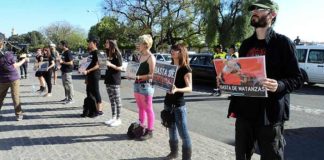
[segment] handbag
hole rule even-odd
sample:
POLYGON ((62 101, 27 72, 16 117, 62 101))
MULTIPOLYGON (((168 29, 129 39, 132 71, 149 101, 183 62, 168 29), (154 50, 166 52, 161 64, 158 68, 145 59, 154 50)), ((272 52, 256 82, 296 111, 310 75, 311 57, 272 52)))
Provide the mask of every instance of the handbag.
POLYGON ((172 125, 175 121, 175 115, 173 111, 173 107, 171 110, 167 109, 162 110, 160 114, 162 122, 161 123, 164 127, 169 128, 171 128, 172 125))

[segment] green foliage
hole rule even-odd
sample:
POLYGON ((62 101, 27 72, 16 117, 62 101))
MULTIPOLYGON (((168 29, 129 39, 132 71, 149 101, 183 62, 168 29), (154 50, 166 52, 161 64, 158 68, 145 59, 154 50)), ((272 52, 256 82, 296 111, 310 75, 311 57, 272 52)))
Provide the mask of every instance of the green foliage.
POLYGON ((111 17, 105 16, 107 17, 102 18, 100 22, 93 26, 91 28, 87 36, 94 35, 100 38, 100 42, 98 46, 101 49, 103 49, 104 45, 106 39, 116 39, 119 46, 119 48, 124 49, 134 49, 135 47, 134 43, 135 44, 137 37, 142 34, 141 33, 139 29, 138 31, 138 26, 134 23, 129 23, 128 25, 124 25, 124 24, 119 22, 116 17, 111 17))
POLYGON ((195 8, 196 1, 194 0, 171 1, 167 0, 155 0, 157 1, 149 0, 134 1, 114 0, 106 0, 104 4, 107 12, 106 14, 118 16, 118 22, 124 22, 124 24, 131 24, 131 26, 125 26, 128 28, 124 30, 127 34, 131 35, 135 35, 128 31, 133 31, 136 35, 147 34, 152 35, 154 41, 153 45, 152 50, 160 49, 164 49, 166 45, 164 44, 171 45, 176 43, 179 41, 187 41, 196 35, 201 34, 203 28, 198 13, 195 8))
POLYGON ((46 35, 46 40, 45 45, 48 45, 49 43, 53 43, 57 45, 58 45, 61 40, 65 40, 67 41, 69 45, 69 49, 72 50, 76 51, 77 50, 80 48, 86 49, 87 48, 86 37, 84 31, 81 29, 73 26, 67 22, 56 22, 48 26, 43 29, 44 35, 46 35))
POLYGON ((205 20, 206 26, 206 42, 210 47, 217 44, 221 44, 226 47, 237 42, 241 41, 251 34, 252 29, 249 24, 250 13, 246 10, 253 0, 221 0, 223 1, 215 0, 199 0, 199 7, 205 20))

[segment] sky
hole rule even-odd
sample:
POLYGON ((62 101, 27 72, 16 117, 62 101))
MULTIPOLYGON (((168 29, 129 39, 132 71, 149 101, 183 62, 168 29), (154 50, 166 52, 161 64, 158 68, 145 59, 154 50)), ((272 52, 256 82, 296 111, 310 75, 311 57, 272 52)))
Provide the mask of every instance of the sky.
MULTIPOLYGON (((2 16, 0 23, 0 32, 5 33, 6 37, 11 35, 12 28, 14 28, 17 34, 23 34, 33 30, 40 31, 41 29, 59 21, 65 21, 84 30, 86 34, 92 25, 96 24, 103 15, 101 7, 104 0, 0 0, 1 7, 0 12, 2 16)), ((276 23, 274 29, 279 33, 286 35, 293 40, 298 36, 302 41, 319 42, 324 42, 324 30, 323 32, 324 24, 324 12, 322 8, 324 5, 324 0, 275 0, 279 5, 279 11, 276 23)))

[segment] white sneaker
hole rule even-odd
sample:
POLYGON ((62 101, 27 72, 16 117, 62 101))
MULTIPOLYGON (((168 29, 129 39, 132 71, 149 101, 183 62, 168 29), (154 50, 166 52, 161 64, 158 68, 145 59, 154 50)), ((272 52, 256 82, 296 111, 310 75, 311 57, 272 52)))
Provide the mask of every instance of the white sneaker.
POLYGON ((116 117, 113 117, 113 118, 104 122, 105 124, 109 126, 109 125, 115 121, 116 121, 116 117))
POLYGON ((65 101, 66 106, 68 104, 73 104, 75 102, 72 100, 69 100, 65 101))
POLYGON ((53 95, 50 93, 48 93, 43 96, 45 97, 51 97, 53 95))
POLYGON ((23 120, 23 115, 21 114, 17 115, 16 116, 16 120, 19 121, 23 120))
POLYGON ((116 119, 116 120, 108 126, 112 127, 116 127, 122 124, 122 123, 121 119, 116 119))

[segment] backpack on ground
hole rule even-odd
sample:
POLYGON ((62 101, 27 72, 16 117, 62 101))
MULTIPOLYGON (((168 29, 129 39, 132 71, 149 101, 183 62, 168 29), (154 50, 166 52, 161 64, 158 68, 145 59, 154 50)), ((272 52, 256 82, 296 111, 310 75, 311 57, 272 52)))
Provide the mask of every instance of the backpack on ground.
POLYGON ((84 117, 93 117, 95 116, 97 111, 96 108, 96 101, 94 97, 92 96, 87 96, 84 100, 83 109, 83 113, 79 116, 84 117))
POLYGON ((145 131, 145 128, 141 126, 138 122, 134 122, 132 123, 131 123, 129 127, 127 132, 127 136, 131 139, 135 139, 139 138, 144 135, 145 131))

